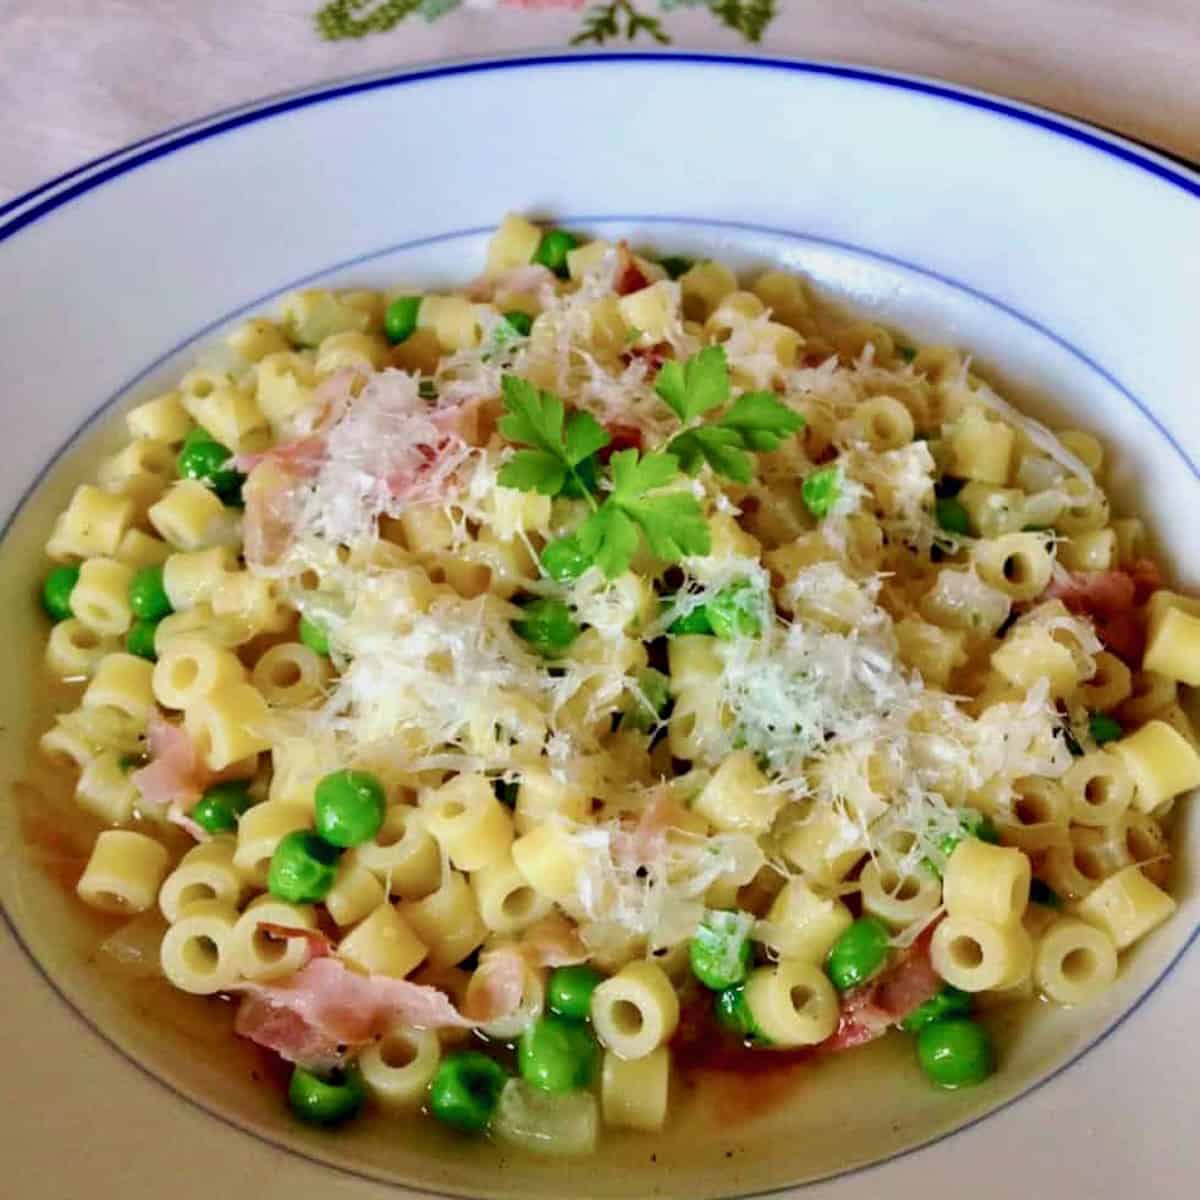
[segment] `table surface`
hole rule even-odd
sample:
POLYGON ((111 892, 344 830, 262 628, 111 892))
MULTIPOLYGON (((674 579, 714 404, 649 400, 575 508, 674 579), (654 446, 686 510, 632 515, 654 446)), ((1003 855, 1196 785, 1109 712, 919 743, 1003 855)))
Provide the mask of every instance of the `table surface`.
POLYGON ((447 57, 536 49, 639 47, 747 51, 841 60, 924 73, 1047 106, 1109 127, 1191 160, 1200 162, 1200 4, 1195 0, 799 0, 623 0, 603 5, 571 0, 156 0, 0 0, 0 202, 79 163, 174 124, 277 91, 380 68, 447 57))

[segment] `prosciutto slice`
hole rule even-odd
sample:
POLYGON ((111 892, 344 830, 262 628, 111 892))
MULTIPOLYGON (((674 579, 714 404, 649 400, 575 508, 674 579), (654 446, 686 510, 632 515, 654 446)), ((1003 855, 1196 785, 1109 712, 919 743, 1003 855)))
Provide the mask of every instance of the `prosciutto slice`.
POLYGON ((182 727, 173 724, 156 708, 148 721, 147 735, 151 762, 131 776, 144 803, 148 808, 182 824, 178 818, 197 801, 213 778, 198 750, 182 727))
POLYGON ((1139 609, 1151 593, 1163 585, 1156 563, 1142 558, 1125 569, 1072 573, 1066 579, 1053 582, 1047 590, 1048 595, 1060 599, 1070 611, 1090 617, 1101 640, 1109 650, 1134 666, 1140 662, 1144 648, 1145 628, 1139 609))
POLYGON ((235 1025, 236 1032, 294 1062, 316 1069, 329 1069, 396 1024, 421 1028, 469 1028, 502 1019, 520 1010, 529 971, 581 962, 588 956, 571 922, 556 914, 533 925, 516 941, 503 943, 482 952, 464 1012, 460 1012, 443 991, 407 980, 354 972, 333 955, 330 941, 321 931, 263 922, 263 930, 276 937, 305 939, 311 956, 305 966, 283 981, 271 984, 246 983, 235 989, 243 994, 235 1025))
POLYGON ((528 964, 535 968, 551 968, 577 964, 585 961, 589 956, 573 923, 559 913, 547 917, 526 929, 517 944, 517 949, 528 964))
POLYGON ((848 1049, 874 1040, 902 1021, 922 1004, 936 996, 944 986, 943 980, 934 972, 929 956, 930 931, 926 931, 919 940, 873 980, 846 993, 843 998, 838 1028, 822 1047, 831 1051, 848 1049))
POLYGON ((669 834, 687 827, 688 811, 663 788, 640 815, 636 824, 631 830, 623 830, 613 836, 613 858, 619 866, 627 868, 649 867, 659 862, 667 852, 669 834))
POLYGON ((362 975, 346 967, 338 958, 321 954, 283 982, 273 984, 243 983, 235 989, 243 994, 234 1031, 292 1061, 316 1068, 329 1068, 397 1024, 420 1028, 471 1028, 476 1022, 460 1013, 444 992, 433 987, 380 975, 362 975))

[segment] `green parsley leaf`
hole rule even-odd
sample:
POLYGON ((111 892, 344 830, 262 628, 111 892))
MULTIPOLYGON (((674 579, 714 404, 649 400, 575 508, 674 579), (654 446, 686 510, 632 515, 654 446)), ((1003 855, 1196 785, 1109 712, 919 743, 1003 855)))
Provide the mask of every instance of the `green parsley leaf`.
MULTIPOLYGON (((803 427, 805 421, 769 392, 753 392, 739 397, 717 421, 681 432, 666 449, 679 458, 684 471, 694 475, 706 461, 715 473, 743 484, 750 483, 754 466, 746 451, 769 451, 777 449, 785 437, 803 427)), ((656 382, 656 391, 686 422, 728 401, 728 373, 722 346, 709 347, 684 363, 665 362, 656 382)))
POLYGON ((528 381, 512 375, 504 375, 502 379, 502 396, 506 415, 498 423, 499 431, 510 441, 558 454, 561 450, 564 413, 562 401, 551 393, 540 391, 528 381))
POLYGON ((706 555, 711 547, 710 534, 700 504, 690 491, 678 491, 655 495, 647 494, 672 482, 679 469, 677 457, 668 453, 649 453, 639 457, 638 451, 632 449, 615 453, 611 460, 613 491, 607 503, 622 510, 639 525, 655 555, 671 563, 689 555, 706 555))
POLYGON ((770 392, 752 392, 744 394, 735 401, 717 423, 718 427, 737 432, 746 448, 757 451, 772 451, 778 449, 785 438, 799 431, 806 424, 803 416, 790 409, 770 392))
POLYGON ((503 486, 524 492, 534 491, 550 496, 558 495, 563 489, 568 479, 567 468, 561 460, 545 450, 518 450, 513 458, 502 466, 497 477, 499 483, 503 486))
POLYGON ((587 412, 573 412, 566 422, 565 445, 567 460, 570 466, 576 466, 609 443, 611 439, 609 433, 587 412))
POLYGON ((752 476, 752 462, 742 449, 742 438, 736 430, 723 428, 718 424, 701 426, 678 435, 668 446, 668 452, 678 457, 681 467, 690 475, 695 475, 707 461, 715 472, 743 484, 750 484, 752 476))
POLYGON ((696 498, 689 493, 677 492, 648 498, 628 507, 640 526, 654 554, 667 562, 677 562, 687 556, 706 556, 711 550, 710 532, 702 510, 696 498))
POLYGON ((575 578, 594 563, 611 579, 627 570, 638 548, 640 531, 655 555, 668 562, 678 562, 683 556, 708 554, 711 547, 710 533, 700 504, 690 491, 658 492, 678 478, 679 464, 675 455, 659 452, 641 455, 632 448, 611 456, 612 490, 604 504, 589 515, 574 533, 547 544, 541 559, 551 577, 561 580, 575 578))
POLYGON ((574 412, 567 418, 561 399, 549 392, 541 391, 528 381, 512 375, 502 377, 503 404, 507 414, 498 423, 499 430, 506 439, 527 449, 520 450, 499 472, 498 481, 502 486, 554 496, 560 493, 572 477, 582 486, 575 468, 610 441, 610 436, 589 413, 574 412))
POLYGON ((613 480, 613 500, 620 504, 631 502, 653 490, 665 486, 674 480, 679 470, 678 460, 670 453, 655 452, 641 455, 634 448, 615 453, 610 462, 613 480))
POLYGON ((638 548, 639 540, 637 525, 621 508, 608 503, 590 515, 576 532, 575 539, 578 548, 587 559, 599 566, 607 578, 615 578, 626 570, 638 548))
POLYGON ((724 348, 717 345, 704 348, 683 363, 673 360, 664 362, 656 378, 655 391, 686 424, 706 412, 728 403, 730 390, 729 375, 724 348))

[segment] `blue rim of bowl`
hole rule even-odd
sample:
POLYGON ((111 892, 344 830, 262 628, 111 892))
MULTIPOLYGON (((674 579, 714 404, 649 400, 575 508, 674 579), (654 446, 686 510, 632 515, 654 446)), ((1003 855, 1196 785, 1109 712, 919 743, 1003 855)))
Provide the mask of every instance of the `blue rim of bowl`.
MULTIPOLYGON (((371 76, 272 98, 183 125, 127 146, 53 179, 0 207, 1 216, 71 180, 79 180, 0 226, 0 242, 59 207, 112 179, 175 151, 245 125, 312 105, 382 88, 459 75, 532 67, 637 62, 725 66, 791 71, 899 88, 962 104, 1025 123, 1112 156, 1200 198, 1200 173, 1174 167, 1170 159, 1077 121, 974 91, 912 76, 818 62, 702 53, 620 52, 609 54, 554 54, 471 61, 371 76)), ((740 1200, 765 1200, 860 1175, 931 1148, 990 1119, 1049 1084, 1114 1035, 1157 990, 1200 937, 1199 923, 1147 989, 1104 1031, 1052 1071, 994 1107, 911 1147, 804 1182, 742 1194, 740 1200)), ((700 217, 595 215, 564 218, 583 224, 589 221, 666 221, 804 239, 846 249, 922 274, 983 300, 1046 336, 1091 368, 1131 401, 1168 441, 1195 476, 1198 470, 1171 434, 1133 394, 1100 365, 1041 324, 984 293, 932 271, 873 250, 783 229, 700 217)), ((319 1167, 377 1184, 390 1182, 375 1174, 324 1159, 229 1118, 156 1074, 109 1037, 63 993, 26 944, 5 908, 0 911, 14 941, 49 987, 81 1021, 136 1070, 218 1122, 319 1167)), ((65 450, 129 388, 176 353, 236 315, 297 284, 299 280, 252 301, 188 337, 128 381, 69 437, 6 516, 0 538, 5 535, 30 495, 65 450)), ((311 273, 309 279, 391 252, 481 232, 462 229, 389 247, 311 273)), ((421 1187, 428 1195, 460 1200, 471 1193, 433 1191, 421 1187)))
POLYGON ((13 214, 0 227, 0 242, 64 204, 112 179, 165 155, 246 125, 310 106, 386 88, 456 76, 519 69, 625 63, 659 65, 721 66, 816 75, 917 93, 971 107, 1032 126, 1083 145, 1139 169, 1200 199, 1200 172, 1176 165, 1178 159, 1140 146, 1123 137, 1047 110, 921 76, 818 61, 692 52, 624 51, 608 53, 552 53, 488 59, 473 59, 351 78, 323 86, 285 93, 216 113, 138 141, 47 181, 0 206, 0 218, 13 214), (18 212, 41 196, 45 198, 18 212))

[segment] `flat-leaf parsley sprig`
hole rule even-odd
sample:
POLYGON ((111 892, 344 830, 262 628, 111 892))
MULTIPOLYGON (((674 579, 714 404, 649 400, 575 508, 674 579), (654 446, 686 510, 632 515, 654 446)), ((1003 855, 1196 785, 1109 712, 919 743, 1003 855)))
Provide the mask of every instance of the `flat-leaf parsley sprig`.
POLYGON ((750 483, 754 467, 747 451, 772 451, 804 426, 804 418, 787 407, 770 392, 748 392, 729 404, 731 393, 729 371, 723 346, 708 346, 684 362, 665 361, 656 378, 655 391, 686 426, 667 446, 667 451, 677 457, 683 469, 693 476, 706 461, 715 473, 743 484, 750 483), (715 421, 699 423, 704 414, 729 405, 715 421))
POLYGON ((611 441, 610 436, 589 412, 575 411, 567 418, 562 401, 551 392, 541 391, 527 381, 511 374, 502 377, 502 397, 506 414, 498 423, 499 430, 506 439, 522 447, 500 470, 497 480, 501 485, 525 492, 533 491, 552 497, 568 491, 586 498, 596 508, 592 495, 596 474, 593 455, 611 441))
POLYGON ((502 400, 506 413, 497 426, 504 437, 522 447, 500 470, 497 480, 502 486, 552 496, 567 494, 583 497, 592 511, 575 532, 547 544, 541 558, 548 575, 561 582, 577 577, 595 563, 610 579, 626 571, 644 536, 652 552, 666 562, 679 562, 684 556, 708 554, 712 544, 701 504, 690 490, 663 491, 681 481, 679 459, 671 453, 624 450, 613 454, 609 462, 610 478, 602 484, 596 452, 611 442, 611 437, 590 414, 576 410, 568 415, 560 398, 514 375, 502 377, 502 400))

